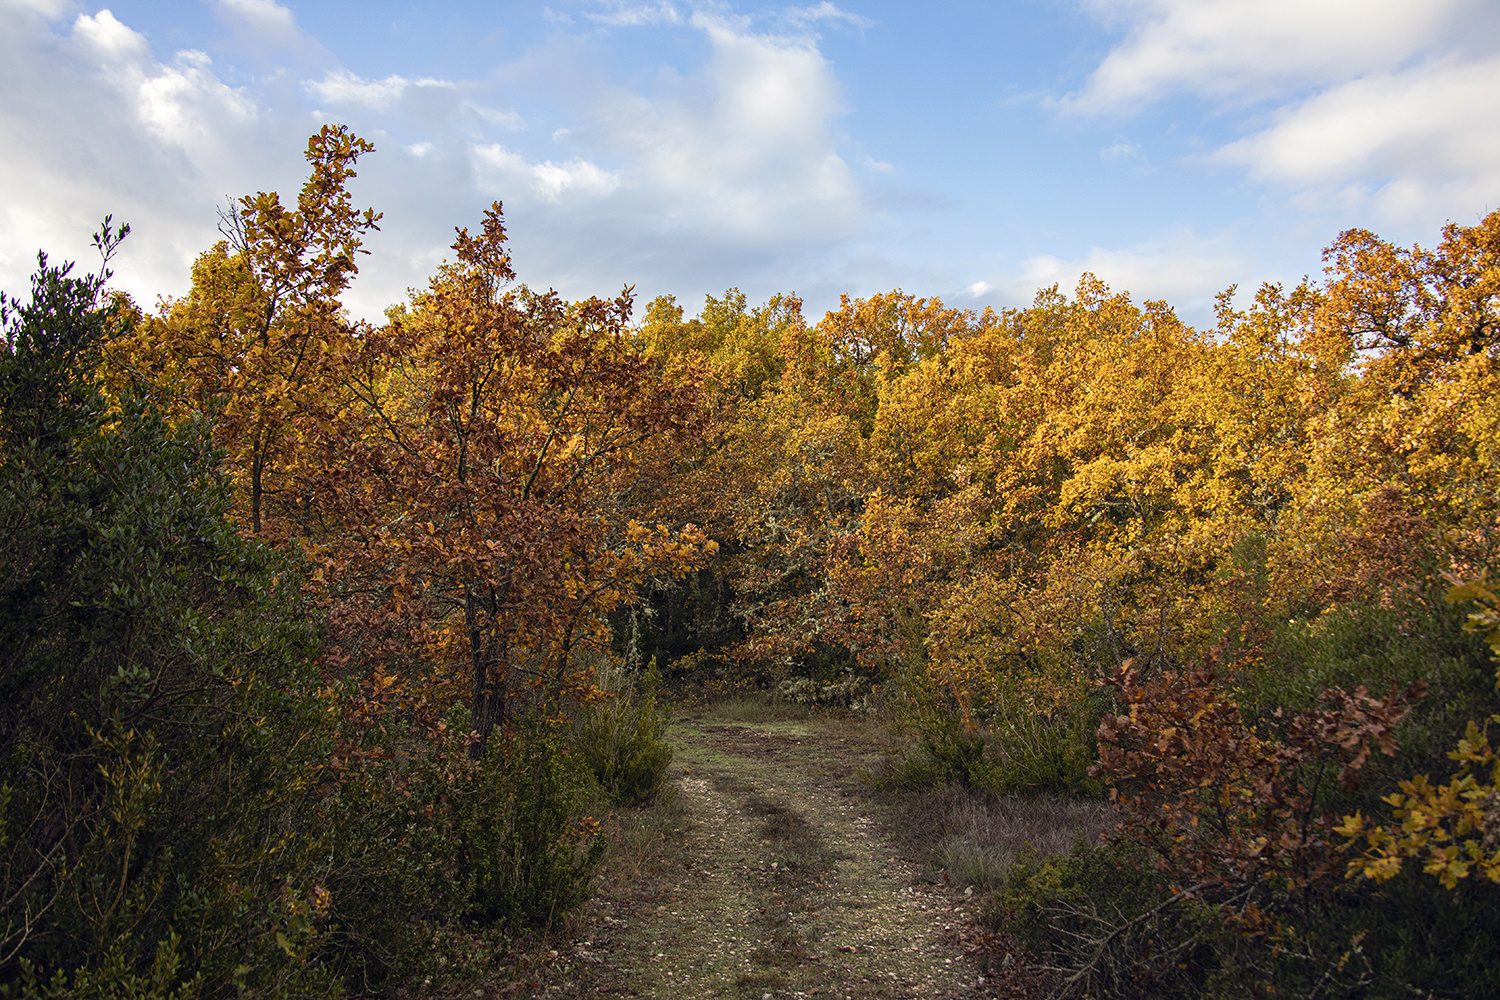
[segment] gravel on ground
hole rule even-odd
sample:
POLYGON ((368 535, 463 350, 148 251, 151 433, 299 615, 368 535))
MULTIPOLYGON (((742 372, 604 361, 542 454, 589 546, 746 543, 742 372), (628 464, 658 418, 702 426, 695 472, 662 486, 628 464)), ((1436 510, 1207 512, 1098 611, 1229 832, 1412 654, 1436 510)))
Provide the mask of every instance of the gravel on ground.
POLYGON ((949 883, 889 836, 884 809, 861 780, 883 760, 884 748, 864 727, 812 720, 728 724, 687 717, 671 725, 675 798, 665 822, 630 864, 605 864, 592 902, 573 920, 571 954, 562 954, 532 995, 562 998, 609 996, 649 998, 944 998, 1028 995, 1029 971, 975 923, 980 903, 973 890, 949 883))

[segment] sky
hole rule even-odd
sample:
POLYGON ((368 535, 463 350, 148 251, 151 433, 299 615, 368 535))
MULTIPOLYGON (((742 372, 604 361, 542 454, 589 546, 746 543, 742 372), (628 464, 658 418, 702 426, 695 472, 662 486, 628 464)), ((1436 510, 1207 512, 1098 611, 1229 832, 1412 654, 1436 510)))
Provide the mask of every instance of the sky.
POLYGON ((93 268, 88 239, 106 213, 132 224, 113 281, 146 305, 187 291, 192 260, 216 241, 218 216, 231 199, 266 189, 292 200, 306 175, 305 140, 324 123, 341 123, 375 144, 349 185, 356 203, 385 213, 345 303, 352 315, 372 319, 426 281, 449 252, 455 226, 477 227, 488 204, 501 199, 520 280, 576 299, 634 286, 638 305, 669 292, 693 315, 708 295, 739 287, 753 302, 794 291, 814 321, 844 293, 861 296, 896 288, 969 308, 1023 306, 1054 282, 1068 292, 1085 271, 1140 300, 1165 298, 1188 323, 1209 325, 1216 292, 1321 275, 1321 250, 1346 228, 1363 227, 1401 244, 1435 244, 1445 223, 1473 224, 1500 205, 1500 4, 1490 0, 994 0, 990 2, 843 0, 787 6, 681 0, 552 0, 551 4, 385 0, 0 0, 0 289, 24 294, 38 248, 93 268))

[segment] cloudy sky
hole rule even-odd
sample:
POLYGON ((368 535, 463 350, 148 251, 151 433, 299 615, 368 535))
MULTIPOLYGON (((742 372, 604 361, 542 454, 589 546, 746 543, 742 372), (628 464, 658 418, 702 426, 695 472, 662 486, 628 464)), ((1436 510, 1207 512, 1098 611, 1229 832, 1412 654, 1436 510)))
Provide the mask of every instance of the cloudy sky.
POLYGON ((1490 0, 995 0, 991 2, 843 0, 788 7, 685 0, 554 0, 550 3, 373 0, 0 0, 0 288, 22 292, 37 249, 88 260, 87 237, 107 211, 135 228, 117 264, 117 281, 145 302, 186 290, 191 259, 215 240, 216 213, 232 195, 300 187, 306 137, 325 121, 346 123, 377 146, 351 185, 357 202, 385 212, 347 305, 371 318, 429 276, 459 225, 474 225, 490 201, 503 199, 521 279, 577 298, 634 285, 642 301, 669 291, 694 312, 704 296, 736 285, 757 302, 780 290, 802 294, 814 319, 839 296, 897 288, 970 306, 1027 304, 1037 289, 1091 271, 1139 299, 1166 297, 1188 321, 1204 323, 1215 291, 1319 273, 1321 248, 1343 229, 1362 225, 1400 242, 1433 242, 1444 222, 1473 223, 1500 205, 1500 5, 1490 0))

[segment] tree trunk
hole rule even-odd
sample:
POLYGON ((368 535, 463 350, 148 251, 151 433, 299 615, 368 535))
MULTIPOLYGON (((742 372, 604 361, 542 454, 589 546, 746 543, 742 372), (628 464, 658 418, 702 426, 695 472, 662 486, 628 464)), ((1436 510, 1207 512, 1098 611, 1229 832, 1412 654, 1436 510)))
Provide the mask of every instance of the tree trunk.
POLYGON ((464 583, 465 599, 465 625, 468 636, 472 682, 471 711, 474 729, 479 738, 471 751, 477 760, 483 757, 489 736, 496 726, 504 724, 508 706, 507 673, 501 661, 501 643, 493 613, 495 601, 493 588, 483 586, 467 578, 464 583), (481 589, 489 591, 491 610, 489 629, 484 626, 485 611, 481 589))
POLYGON ((262 479, 265 459, 263 443, 257 438, 254 449, 251 468, 251 495, 250 499, 252 527, 253 533, 258 536, 261 532, 261 517, 262 479))

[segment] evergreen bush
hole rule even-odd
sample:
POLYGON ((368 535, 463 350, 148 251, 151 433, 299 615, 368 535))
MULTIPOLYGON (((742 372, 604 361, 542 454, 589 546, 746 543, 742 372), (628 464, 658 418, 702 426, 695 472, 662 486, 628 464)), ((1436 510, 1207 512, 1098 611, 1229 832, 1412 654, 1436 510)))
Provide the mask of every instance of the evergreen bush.
POLYGON ((599 670, 601 685, 611 696, 601 702, 581 707, 581 718, 574 731, 573 743, 602 789, 614 805, 635 807, 651 804, 668 788, 668 771, 673 755, 665 733, 670 713, 656 701, 660 681, 654 658, 643 675, 633 679, 623 666, 612 662, 599 670))

